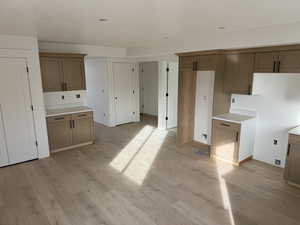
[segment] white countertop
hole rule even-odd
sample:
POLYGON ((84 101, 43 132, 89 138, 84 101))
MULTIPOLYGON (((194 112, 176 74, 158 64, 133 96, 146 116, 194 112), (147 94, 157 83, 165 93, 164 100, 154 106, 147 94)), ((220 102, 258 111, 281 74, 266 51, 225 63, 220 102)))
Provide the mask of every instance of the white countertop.
POLYGON ((221 120, 229 122, 238 123, 242 123, 244 121, 255 118, 255 116, 250 116, 238 114, 232 113, 228 113, 219 115, 213 117, 213 119, 221 120))
POLYGON ((62 108, 57 109, 53 109, 49 110, 51 109, 46 110, 46 117, 54 116, 70 114, 75 113, 85 112, 92 111, 94 110, 86 106, 80 106, 78 107, 62 108))
POLYGON ((300 135, 300 126, 296 127, 288 131, 289 134, 300 135))

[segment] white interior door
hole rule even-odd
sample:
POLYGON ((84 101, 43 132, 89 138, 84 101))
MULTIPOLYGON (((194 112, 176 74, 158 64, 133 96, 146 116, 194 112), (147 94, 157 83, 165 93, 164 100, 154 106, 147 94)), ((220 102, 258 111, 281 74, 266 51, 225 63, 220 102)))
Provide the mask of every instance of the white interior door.
POLYGON ((25 59, 9 58, 0 58, 0 98, 1 114, 0 133, 1 131, 0 140, 0 146, 2 154, 1 157, 4 157, 0 161, 4 162, 7 154, 8 163, 13 164, 37 158, 37 149, 35 145, 35 138, 33 116, 31 108, 31 99, 28 76, 26 69, 26 63, 25 59))
POLYGON ((194 138, 195 140, 205 144, 211 144, 211 134, 212 118, 213 102, 214 80, 214 71, 198 71, 197 74, 196 92, 195 109, 195 115, 194 138))
POLYGON ((177 127, 177 115, 178 95, 178 63, 176 62, 169 62, 168 66, 169 70, 167 74, 167 91, 168 95, 167 100, 167 118, 168 116, 167 125, 167 129, 177 127))
POLYGON ((116 125, 131 122, 133 121, 133 94, 134 96, 133 89, 132 84, 133 84, 132 80, 133 70, 133 64, 127 63, 113 63, 114 84, 115 96, 116 121, 116 125))

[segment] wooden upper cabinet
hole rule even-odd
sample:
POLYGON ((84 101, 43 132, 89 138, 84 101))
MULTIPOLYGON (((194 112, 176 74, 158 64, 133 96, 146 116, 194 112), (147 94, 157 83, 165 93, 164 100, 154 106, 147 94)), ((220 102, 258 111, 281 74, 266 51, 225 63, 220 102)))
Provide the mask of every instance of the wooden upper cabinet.
POLYGON ((61 91, 62 89, 63 81, 63 77, 61 64, 61 60, 58 58, 40 57, 40 61, 42 77, 43 90, 46 92, 55 91, 61 91))
POLYGON ((180 57, 179 64, 179 69, 182 70, 193 70, 194 68, 194 62, 196 61, 196 57, 192 56, 183 56, 185 57, 180 57))
POLYGON ((298 50, 293 51, 289 50, 291 51, 284 51, 257 53, 255 56, 255 67, 254 72, 267 73, 299 73, 300 71, 300 51, 298 50))
POLYGON ((86 89, 85 75, 84 66, 84 60, 83 55, 79 54, 66 54, 44 53, 40 53, 41 75, 42 75, 43 87, 44 92, 60 91, 82 90, 86 89))
POLYGON ((299 50, 297 51, 285 51, 279 52, 278 71, 281 73, 299 73, 300 71, 300 52, 299 50))
POLYGON ((197 70, 200 71, 215 70, 216 67, 217 55, 203 55, 201 56, 195 57, 195 61, 197 62, 197 70))
POLYGON ((249 94, 251 90, 252 79, 253 75, 254 59, 254 54, 248 54, 244 53, 246 54, 230 54, 226 55, 225 69, 224 78, 224 91, 228 93, 243 94, 249 94))
POLYGON ((65 87, 67 91, 76 90, 82 90, 86 88, 85 85, 85 81, 84 64, 82 59, 70 58, 63 58, 62 61, 63 69, 64 81, 66 84, 66 86, 65 87))
POLYGON ((255 56, 255 65, 254 72, 261 73, 271 73, 276 72, 277 68, 277 64, 279 57, 279 56, 278 52, 265 52, 263 53, 256 53, 255 56))

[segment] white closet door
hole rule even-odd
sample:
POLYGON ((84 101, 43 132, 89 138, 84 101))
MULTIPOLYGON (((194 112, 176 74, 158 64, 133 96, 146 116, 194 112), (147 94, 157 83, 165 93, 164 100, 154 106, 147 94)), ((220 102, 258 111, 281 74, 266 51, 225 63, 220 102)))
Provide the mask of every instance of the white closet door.
POLYGON ((168 69, 169 67, 169 71, 167 75, 167 89, 168 94, 167 103, 167 118, 168 116, 167 125, 167 129, 177 127, 177 116, 178 96, 178 63, 174 62, 169 62, 168 69))
MULTIPOLYGON (((37 149, 35 145, 35 138, 33 116, 31 108, 31 98, 28 77, 26 70, 26 63, 25 59, 9 58, 0 58, 0 93, 1 115, 1 120, 2 122, 0 126, 1 132, 0 139, 2 143, 0 144, 2 149, 4 145, 7 151, 9 164, 13 164, 37 158, 37 149), (3 143, 3 139, 6 139, 5 143, 3 143)), ((5 161, 5 155, 2 150, 3 156, 5 161)))
POLYGON ((133 121, 133 106, 132 102, 133 98, 133 89, 132 84, 133 64, 127 63, 113 63, 114 84, 116 109, 116 125, 131 122, 133 121))

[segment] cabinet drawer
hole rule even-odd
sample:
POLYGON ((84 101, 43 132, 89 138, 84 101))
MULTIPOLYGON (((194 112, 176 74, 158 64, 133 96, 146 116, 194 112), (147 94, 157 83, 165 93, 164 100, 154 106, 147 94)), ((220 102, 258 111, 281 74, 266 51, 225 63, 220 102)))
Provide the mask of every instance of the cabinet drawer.
POLYGON ((72 119, 76 119, 91 118, 92 116, 92 112, 84 112, 80 113, 72 114, 72 119))
POLYGON ((240 130, 240 124, 235 123, 231 122, 229 122, 221 120, 213 119, 213 127, 215 128, 219 128, 231 130, 238 131, 240 130))
POLYGON ((300 136, 291 134, 289 134, 289 143, 292 144, 300 144, 300 136))
POLYGON ((47 117, 47 123, 52 123, 56 122, 69 120, 71 119, 71 115, 61 115, 59 116, 55 116, 47 117))

